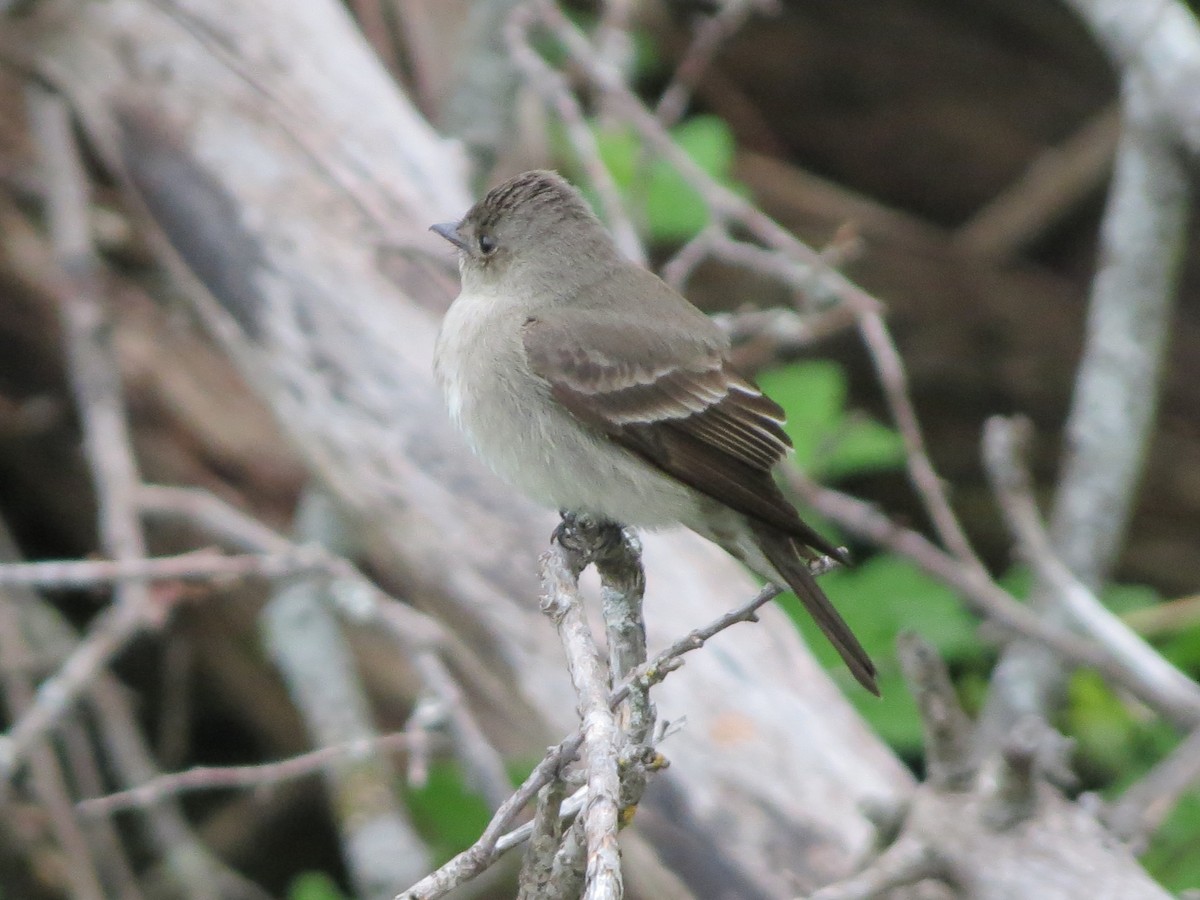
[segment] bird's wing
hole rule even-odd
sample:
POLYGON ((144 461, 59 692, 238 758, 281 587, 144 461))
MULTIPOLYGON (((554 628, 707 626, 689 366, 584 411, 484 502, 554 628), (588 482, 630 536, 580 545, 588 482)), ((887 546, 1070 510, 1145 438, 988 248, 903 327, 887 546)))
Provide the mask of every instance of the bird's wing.
POLYGON ((682 314, 677 306, 664 308, 664 316, 631 325, 609 310, 561 308, 529 319, 523 329, 524 346, 531 369, 549 383, 553 398, 581 420, 676 479, 742 513, 796 537, 805 544, 841 560, 842 553, 803 522, 772 479, 771 471, 792 446, 783 428, 784 410, 727 365, 725 340, 718 330, 691 306, 682 314))

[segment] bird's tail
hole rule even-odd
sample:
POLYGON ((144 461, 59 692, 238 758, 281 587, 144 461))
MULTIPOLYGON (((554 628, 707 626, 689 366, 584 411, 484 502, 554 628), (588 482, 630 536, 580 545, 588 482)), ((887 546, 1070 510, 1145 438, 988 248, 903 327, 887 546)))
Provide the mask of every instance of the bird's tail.
POLYGON ((844 661, 858 682, 871 693, 879 696, 875 666, 849 627, 820 588, 791 536, 784 532, 750 519, 749 523, 759 550, 797 596, 844 661))

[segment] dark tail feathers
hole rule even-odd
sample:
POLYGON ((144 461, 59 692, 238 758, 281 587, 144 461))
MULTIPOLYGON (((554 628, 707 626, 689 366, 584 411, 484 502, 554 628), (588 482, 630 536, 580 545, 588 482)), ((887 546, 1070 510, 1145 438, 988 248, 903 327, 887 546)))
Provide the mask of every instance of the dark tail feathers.
POLYGON ((755 537, 764 555, 802 602, 809 613, 844 661, 858 682, 874 695, 880 695, 876 680, 876 669, 854 634, 821 589, 794 544, 794 539, 785 533, 750 519, 755 537))

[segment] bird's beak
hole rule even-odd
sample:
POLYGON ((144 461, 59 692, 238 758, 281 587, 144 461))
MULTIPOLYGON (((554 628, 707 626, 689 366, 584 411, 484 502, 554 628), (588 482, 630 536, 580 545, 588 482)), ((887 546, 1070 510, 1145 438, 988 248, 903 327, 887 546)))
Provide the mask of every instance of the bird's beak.
POLYGON ((466 251, 469 249, 467 244, 458 233, 458 228, 460 223, 457 222, 445 223, 431 225, 429 229, 456 246, 461 250, 466 251))

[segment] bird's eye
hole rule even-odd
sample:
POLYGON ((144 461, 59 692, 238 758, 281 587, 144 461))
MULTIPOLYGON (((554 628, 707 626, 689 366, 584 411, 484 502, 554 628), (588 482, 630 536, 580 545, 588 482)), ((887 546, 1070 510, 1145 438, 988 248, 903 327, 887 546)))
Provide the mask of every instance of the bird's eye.
POLYGON ((486 234, 481 234, 478 238, 478 244, 480 251, 486 255, 492 253, 496 248, 496 241, 490 236, 486 234))

